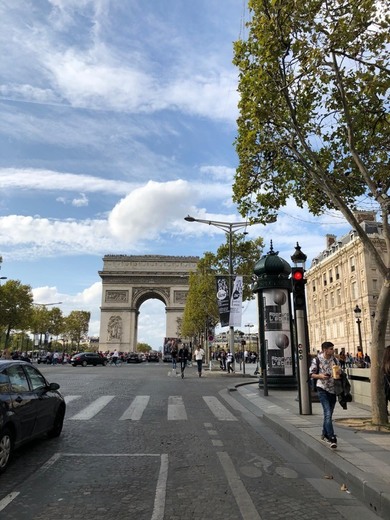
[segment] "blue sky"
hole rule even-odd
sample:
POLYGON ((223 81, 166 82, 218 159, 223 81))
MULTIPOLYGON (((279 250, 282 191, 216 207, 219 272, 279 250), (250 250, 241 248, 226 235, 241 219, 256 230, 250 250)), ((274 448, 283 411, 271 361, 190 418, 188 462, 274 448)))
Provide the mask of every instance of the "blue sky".
MULTIPOLYGON (((98 335, 101 297, 100 271, 104 254, 202 255, 206 251, 215 251, 224 240, 223 233, 215 228, 183 221, 187 213, 198 218, 231 222, 243 220, 232 202, 231 187, 237 161, 233 143, 236 135, 237 101, 237 69, 232 65, 234 41, 245 36, 246 2, 241 0, 120 0, 2 0, 0 8, 0 254, 3 258, 1 275, 32 285, 36 303, 63 302, 61 308, 66 315, 73 309, 92 311, 90 335, 98 335)), ((249 238, 264 236, 267 251, 271 239, 282 257, 288 260, 298 240, 309 259, 325 249, 325 233, 344 234, 348 228, 337 213, 315 218, 290 201, 274 225, 249 227, 249 238)), ((159 348, 165 331, 165 312, 162 303, 152 300, 141 306, 139 339, 159 348)), ((256 303, 244 304, 243 326, 252 322, 257 330, 256 303)))

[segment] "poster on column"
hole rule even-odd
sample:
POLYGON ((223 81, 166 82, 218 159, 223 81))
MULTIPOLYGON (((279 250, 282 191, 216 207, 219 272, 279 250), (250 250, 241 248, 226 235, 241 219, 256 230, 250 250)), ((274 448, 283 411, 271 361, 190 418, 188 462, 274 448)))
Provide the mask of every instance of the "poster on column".
POLYGON ((216 276, 217 294, 217 301, 221 326, 221 327, 229 326, 229 309, 230 311, 229 302, 229 286, 228 277, 224 276, 216 276))
POLYGON ((242 317, 242 307, 243 285, 243 276, 235 276, 234 283, 232 293, 230 301, 230 309, 229 326, 237 327, 241 327, 242 317))
POLYGON ((290 317, 289 294, 287 290, 283 289, 267 289, 263 291, 264 328, 266 351, 266 358, 268 374, 273 375, 288 376, 293 375, 292 356, 292 343, 290 323, 290 317))

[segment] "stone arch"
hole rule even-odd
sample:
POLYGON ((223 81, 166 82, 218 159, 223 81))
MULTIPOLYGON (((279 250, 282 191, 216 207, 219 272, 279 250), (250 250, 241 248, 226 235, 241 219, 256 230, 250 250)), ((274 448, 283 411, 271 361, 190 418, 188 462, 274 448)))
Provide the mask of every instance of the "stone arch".
POLYGON ((188 283, 190 272, 195 270, 199 257, 193 257, 153 255, 138 256, 116 255, 106 255, 103 259, 103 270, 99 272, 102 282, 102 297, 99 348, 103 351, 117 349, 124 352, 133 351, 137 344, 139 309, 144 302, 152 298, 158 299, 165 305, 166 313, 166 337, 176 337, 178 320, 182 317, 189 288, 188 283))

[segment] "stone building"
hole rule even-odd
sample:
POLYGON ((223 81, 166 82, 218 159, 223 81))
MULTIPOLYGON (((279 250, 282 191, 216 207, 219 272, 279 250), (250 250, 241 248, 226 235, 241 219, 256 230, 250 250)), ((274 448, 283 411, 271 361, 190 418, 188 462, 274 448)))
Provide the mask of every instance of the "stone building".
MULTIPOLYGON (((335 235, 326 235, 326 249, 315 258, 306 274, 307 284, 307 309, 310 346, 311 353, 316 353, 323 341, 333 341, 338 353, 343 348, 352 355, 356 356, 359 344, 359 333, 356 314, 353 312, 357 305, 361 310, 361 333, 363 353, 371 356, 371 348, 372 328, 376 304, 382 282, 382 277, 375 266, 369 253, 358 236, 355 230, 352 230, 338 240, 335 235)), ((356 216, 364 229, 373 241, 376 248, 384 254, 386 250, 381 224, 375 221, 375 212, 358 212, 356 216)), ((390 324, 386 336, 386 343, 390 344, 390 324)))

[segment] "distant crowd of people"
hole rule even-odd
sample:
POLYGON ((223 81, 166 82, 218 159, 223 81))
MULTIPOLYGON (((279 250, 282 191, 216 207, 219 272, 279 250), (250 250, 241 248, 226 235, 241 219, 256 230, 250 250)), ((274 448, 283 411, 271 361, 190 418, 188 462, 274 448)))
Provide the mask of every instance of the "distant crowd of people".
POLYGON ((247 363, 257 363, 258 359, 258 354, 254 351, 247 351, 249 350, 234 352, 236 353, 231 352, 227 349, 221 348, 211 353, 211 358, 220 362, 220 369, 227 372, 233 371, 233 365, 235 362, 240 363, 244 362, 247 363), (229 364, 230 366, 230 371, 229 368, 229 364))

